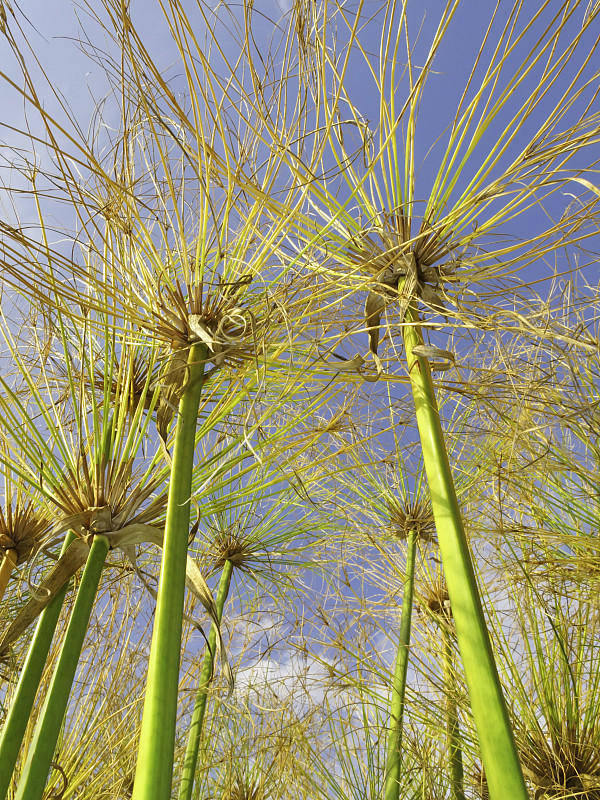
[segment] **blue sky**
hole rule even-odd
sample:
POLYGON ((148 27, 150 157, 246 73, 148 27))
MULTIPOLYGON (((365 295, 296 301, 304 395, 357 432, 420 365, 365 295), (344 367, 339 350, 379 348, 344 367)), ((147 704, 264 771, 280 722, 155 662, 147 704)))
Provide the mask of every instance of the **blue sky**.
MULTIPOLYGON (((103 103, 109 88, 102 68, 82 53, 76 41, 81 37, 82 23, 94 45, 118 57, 117 49, 84 10, 75 10, 69 0, 55 0, 41 4, 31 0, 19 4, 23 14, 19 20, 28 43, 44 68, 52 86, 69 103, 69 113, 60 110, 48 87, 39 92, 44 105, 69 129, 69 116, 76 120, 85 133, 99 103, 103 103)), ((491 9, 471 0, 463 0, 458 7, 436 58, 434 72, 430 77, 419 112, 418 162, 422 161, 418 184, 425 192, 438 166, 444 148, 434 144, 451 123, 462 91, 490 17, 491 9)), ((179 81, 176 57, 158 3, 132 4, 133 14, 148 50, 172 77, 175 87, 179 81)), ((446 4, 440 0, 408 6, 415 65, 423 64, 436 24, 446 4)), ((377 97, 364 65, 357 60, 348 83, 352 99, 365 118, 375 124, 378 117, 377 97)), ((6 120, 20 128, 23 122, 23 104, 14 91, 2 84, 0 90, 6 120)), ((373 64, 378 60, 382 17, 380 13, 361 33, 361 42, 373 55, 373 64)), ((256 5, 258 18, 278 20, 281 16, 282 6, 273 0, 264 0, 256 5)), ((113 97, 102 105, 103 125, 118 127, 118 111, 113 97)), ((10 76, 18 74, 6 40, 2 39, 0 45, 4 66, 10 76)), ((550 205, 551 214, 561 214, 572 198, 560 191, 550 205)), ((532 78, 518 89, 507 105, 508 109, 515 106, 536 81, 535 70, 532 78)), ((583 6, 573 17, 564 36, 565 40, 576 33, 585 10, 583 6)), ((265 21, 263 30, 257 33, 258 46, 266 46, 273 27, 265 21)), ((498 128, 506 116, 503 111, 487 135, 487 141, 493 144, 498 128)), ((512 59, 513 69, 518 72, 521 52, 534 39, 531 34, 512 59)), ((501 3, 497 27, 501 28, 512 3, 501 3)), ((18 145, 19 140, 14 132, 4 131, 1 138, 5 143, 18 145)), ((364 16, 380 8, 380 3, 365 3, 364 16)), ((533 30, 538 34, 552 14, 547 13, 533 30)), ((235 56, 227 37, 223 37, 225 51, 235 56)), ((30 112, 27 119, 35 132, 37 122, 30 112)), ((549 4, 549 11, 558 9, 561 4, 556 2, 549 4)), ((572 193, 581 195, 581 187, 572 185, 572 193)), ((478 148, 484 153, 487 144, 485 137, 478 148)), ((28 64, 34 76, 33 58, 29 57, 28 64)), ((498 38, 492 34, 488 51, 498 38)), ((228 17, 221 7, 219 14, 224 20, 228 17)), ((544 119, 542 105, 538 119, 544 119)), ((39 148, 40 159, 44 157, 43 148, 39 148)), ((566 86, 565 80, 561 79, 558 85, 566 86)), ((593 64, 586 70, 592 75, 593 64)), ((591 44, 592 30, 587 37, 591 44)), ((531 131, 524 130, 525 139, 531 131)), ((101 5, 91 3, 93 9, 101 5)))

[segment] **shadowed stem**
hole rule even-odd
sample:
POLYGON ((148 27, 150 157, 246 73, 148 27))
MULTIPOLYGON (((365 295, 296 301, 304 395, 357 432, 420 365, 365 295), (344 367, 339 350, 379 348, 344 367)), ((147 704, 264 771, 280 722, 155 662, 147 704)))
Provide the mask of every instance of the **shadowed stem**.
POLYGON ((40 800, 46 783, 58 737, 63 721, 72 685, 104 564, 109 547, 108 539, 101 535, 96 535, 92 543, 53 677, 40 715, 19 784, 15 800, 40 800))
POLYGON ((400 632, 392 691, 390 714, 390 729, 388 737, 388 749, 384 800, 399 800, 402 755, 401 751, 405 692, 409 654, 413 598, 417 533, 416 529, 410 529, 407 538, 407 551, 400 632))
POLYGON ((17 562, 18 556, 16 549, 7 549, 5 552, 0 565, 0 601, 2 600, 9 580, 13 570, 17 562))
MULTIPOLYGON (((190 800, 192 792, 205 713, 209 685, 213 675, 216 641, 216 631, 213 623, 209 633, 207 647, 200 676, 199 686, 192 717, 178 797, 181 800, 190 800)), ((221 621, 224 605, 228 594, 233 568, 232 562, 227 559, 223 567, 216 598, 217 617, 221 621)))
MULTIPOLYGON (((69 580, 41 613, 38 622, 9 712, 4 724, 0 744, 0 800, 4 800, 7 792, 35 698, 60 614, 69 583, 69 580)), ((70 531, 66 536, 61 551, 62 556, 76 536, 70 531)))
POLYGON ((173 768, 183 611, 190 514, 190 505, 197 419, 204 375, 204 362, 207 353, 206 344, 195 344, 189 352, 185 389, 179 404, 166 518, 162 560, 142 722, 140 741, 132 800, 170 800, 173 768))
POLYGON ((491 800, 527 800, 527 794, 491 645, 447 455, 428 359, 413 354, 413 347, 422 344, 418 314, 413 300, 407 311, 405 319, 408 324, 403 326, 403 335, 425 469, 428 481, 443 567, 456 628, 457 638, 490 794, 491 800))

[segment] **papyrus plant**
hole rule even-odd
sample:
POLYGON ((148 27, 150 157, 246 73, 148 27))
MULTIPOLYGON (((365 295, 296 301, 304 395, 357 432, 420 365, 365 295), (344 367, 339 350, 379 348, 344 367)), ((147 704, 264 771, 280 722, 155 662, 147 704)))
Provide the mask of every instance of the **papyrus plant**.
MULTIPOLYGON (((320 520, 306 512, 300 520, 294 518, 298 508, 292 497, 279 493, 274 500, 264 497, 270 478, 281 474, 274 464, 272 477, 267 470, 258 470, 257 474, 242 478, 237 493, 238 500, 235 506, 227 503, 227 495, 206 495, 203 500, 203 507, 213 506, 214 512, 204 514, 194 544, 198 561, 203 564, 206 576, 218 575, 218 588, 214 597, 220 616, 229 597, 230 616, 243 620, 252 613, 264 594, 278 598, 279 611, 282 615, 287 607, 294 610, 289 596, 294 582, 301 574, 301 567, 310 568, 315 547, 307 543, 315 539, 320 520), (252 489, 255 477, 259 479, 252 489)), ((191 797, 197 768, 203 768, 205 758, 198 763, 200 748, 208 747, 203 731, 209 698, 220 704, 224 701, 213 690, 215 674, 215 631, 211 629, 203 661, 197 679, 197 691, 192 713, 178 794, 179 799, 191 797)), ((230 647, 239 652, 244 649, 233 636, 230 647)), ((327 534, 319 530, 321 539, 327 534)))
POLYGON ((321 72, 314 130, 327 129, 329 146, 323 150, 323 172, 332 164, 345 167, 336 182, 311 178, 311 206, 301 241, 315 247, 307 266, 314 270, 332 299, 324 309, 324 326, 334 347, 335 315, 340 332, 338 354, 351 365, 361 366, 363 358, 355 356, 356 313, 345 300, 356 289, 367 293, 362 327, 379 376, 388 379, 403 345, 458 641, 492 798, 525 798, 526 792, 494 659, 444 441, 431 370, 450 368, 455 357, 436 330, 449 325, 500 326, 502 317, 493 308, 507 297, 501 278, 541 258, 568 237, 572 241, 591 235, 586 215, 600 195, 580 162, 596 163, 593 150, 598 141, 597 74, 590 60, 598 45, 596 11, 579 2, 543 3, 532 18, 519 4, 498 5, 487 17, 472 69, 447 120, 423 126, 420 118, 443 46, 451 40, 458 2, 447 2, 434 26, 416 38, 411 3, 390 4, 382 12, 381 58, 374 65, 366 39, 367 8, 358 2, 351 16, 343 6, 328 2, 314 37, 321 72), (550 223, 541 207, 564 185, 590 193, 576 210, 570 205, 550 223), (349 66, 360 63, 371 78, 371 92, 354 92, 349 66), (383 364, 380 354, 383 313, 389 318, 390 355, 383 364), (432 144, 428 162, 437 156, 437 166, 419 173, 424 141, 432 144), (350 125, 363 144, 361 159, 348 145, 350 125), (492 237, 516 230, 513 240, 492 237), (527 220, 528 232, 522 236, 519 219, 527 220), (335 32, 334 24, 344 26, 344 37, 335 32), (428 35, 428 47, 419 44, 428 35))
MULTIPOLYGON (((20 351, 19 341, 5 324, 3 333, 13 360, 28 391, 17 391, 5 380, 1 422, 5 435, 4 468, 26 484, 39 486, 48 506, 54 507, 52 524, 35 548, 53 548, 65 532, 72 531, 77 535, 39 585, 32 588, 32 597, 3 631, 0 646, 4 653, 63 588, 82 565, 89 562, 78 596, 52 689, 40 721, 40 732, 31 749, 19 789, 27 796, 41 796, 63 716, 93 601, 109 546, 124 548, 135 565, 135 545, 146 538, 162 543, 161 519, 165 501, 152 496, 164 481, 163 475, 151 479, 134 463, 150 417, 144 418, 142 405, 132 423, 122 403, 120 416, 117 403, 111 404, 111 364, 107 364, 103 395, 97 399, 93 379, 101 356, 96 349, 97 341, 80 333, 60 314, 56 334, 34 360, 20 351), (56 391, 56 376, 52 375, 50 354, 61 348, 67 375, 66 398, 56 391), (96 537, 103 550, 97 559, 90 560, 96 537), (72 428, 65 421, 74 418, 63 410, 69 404, 77 421, 72 428)), ((35 685, 25 694, 17 692, 15 713, 23 732, 35 693, 35 685)), ((36 649, 36 657, 43 663, 47 651, 36 649)), ((7 729, 5 733, 18 747, 18 737, 7 729)), ((116 339, 105 346, 113 356, 116 339)), ((12 770, 17 750, 11 745, 12 770)), ((33 673, 27 671, 26 680, 34 681, 33 673)), ((129 376, 125 369, 121 374, 126 384, 129 376)))
MULTIPOLYGON (((78 536, 32 594, 31 599, 2 632, 1 646, 4 652, 88 559, 89 545, 97 535, 112 549, 122 550, 137 571, 136 546, 147 541, 163 547, 163 517, 167 500, 163 488, 171 469, 162 449, 152 445, 153 416, 157 418, 164 390, 152 366, 153 352, 141 391, 136 387, 136 362, 145 345, 135 346, 132 332, 117 336, 114 327, 105 326, 105 339, 79 329, 61 313, 56 314, 54 330, 60 331, 34 361, 25 361, 18 343, 5 325, 5 337, 29 393, 17 393, 9 383, 4 382, 3 426, 23 433, 17 441, 7 433, 4 470, 14 470, 23 481, 42 486, 43 493, 56 510, 56 520, 38 546, 52 547, 66 529, 74 531, 78 536), (58 370, 52 367, 62 348, 62 362, 58 370), (97 374, 103 375, 100 387, 97 374), (72 421, 69 429, 63 420, 72 421)), ((217 623, 215 605, 201 572, 184 551, 184 577, 217 623)), ((46 730, 37 738, 44 743, 45 765, 33 754, 27 774, 36 776, 36 788, 25 782, 26 792, 41 792, 52 755, 52 738, 46 730)), ((53 704, 47 714, 59 727, 68 695, 70 679, 63 683, 62 712, 53 704)), ((82 623, 77 647, 67 641, 69 657, 76 657, 82 645, 86 621, 82 623)), ((20 715, 24 725, 30 709, 20 708, 20 715)), ((223 411, 213 419, 213 425, 227 413, 223 411)), ((93 600, 88 591, 87 587, 83 599, 93 600)), ((247 430, 241 430, 240 439, 248 436, 247 430)), ((148 583, 138 569, 142 583, 148 583)))
MULTIPOLYGON (((23 57, 18 59, 27 89, 22 93, 31 112, 39 111, 60 174, 49 176, 24 174, 36 199, 40 183, 48 178, 73 205, 78 223, 78 257, 68 257, 45 238, 42 248, 32 239, 15 235, 6 252, 7 273, 18 290, 31 292, 48 312, 77 322, 94 337, 107 325, 107 308, 113 316, 110 325, 129 332, 154 352, 145 395, 154 397, 157 428, 166 462, 155 452, 148 470, 158 469, 161 482, 169 475, 162 571, 158 589, 157 620, 151 656, 136 793, 167 795, 170 791, 184 588, 188 538, 198 414, 205 378, 226 366, 237 387, 215 411, 215 386, 224 388, 224 380, 218 375, 203 396, 213 425, 233 410, 236 398, 264 391, 267 375, 262 366, 279 358, 286 366, 299 312, 294 306, 292 286, 278 295, 271 287, 284 271, 273 257, 274 244, 286 221, 283 216, 264 238, 256 239, 256 227, 263 224, 280 159, 272 152, 266 166, 257 167, 256 143, 261 141, 251 113, 247 123, 250 136, 230 137, 228 88, 216 103, 221 83, 213 68, 199 80, 194 60, 190 60, 185 74, 198 105, 191 110, 172 106, 177 97, 150 61, 126 8, 105 4, 119 48, 117 91, 123 111, 122 126, 109 143, 109 156, 103 163, 91 147, 70 135, 40 105, 23 57), (152 91, 146 77, 149 72, 161 76, 152 91), (157 385, 153 366, 161 362, 157 385), (77 166, 71 169, 69 148, 77 166)), ((115 422, 107 412, 109 404, 106 382, 100 420, 104 430, 93 427, 93 443, 79 435, 78 449, 83 452, 84 482, 89 485, 87 447, 100 472, 112 459, 98 460, 98 445, 116 438, 106 430, 115 422)), ((100 502, 92 504, 86 496, 83 510, 71 515, 73 525, 95 525, 101 516, 102 536, 120 536, 120 547, 131 548, 118 519, 115 526, 100 502)), ((180 38, 181 29, 167 19, 175 46, 187 58, 189 45, 180 38)), ((250 423, 243 422, 243 441, 252 454, 250 423)), ((139 407, 139 419, 149 420, 152 409, 139 407)), ((39 204, 40 228, 45 231, 43 202, 39 204)), ((88 370, 90 383, 96 383, 96 370, 88 370)), ((72 466, 67 478, 82 477, 72 466)), ((74 420, 80 419, 81 409, 74 407, 74 420)), ((217 623, 211 598, 205 598, 217 623)))
MULTIPOLYGON (((336 671, 342 684, 355 683, 350 677, 358 667, 378 683, 371 702, 379 723, 387 712, 388 719, 381 732, 373 737, 371 758, 373 773, 370 777, 384 797, 404 796, 411 791, 415 755, 415 731, 426 725, 428 740, 437 757, 424 772, 439 786, 453 785, 449 765, 459 761, 448 754, 457 750, 448 736, 449 720, 456 720, 456 713, 432 713, 432 700, 427 706, 422 700, 414 673, 426 675, 430 666, 423 652, 422 636, 413 637, 412 628, 414 585, 428 575, 430 562, 438 561, 437 537, 432 509, 418 446, 410 440, 411 421, 406 402, 394 403, 393 389, 388 385, 380 392, 388 397, 386 420, 390 426, 364 446, 360 444, 348 452, 329 483, 320 487, 319 500, 328 514, 339 520, 339 549, 339 593, 354 595, 356 606, 348 617, 361 620, 362 626, 348 625, 344 633, 332 634, 332 651, 341 662, 336 671), (407 681, 410 657, 412 679, 407 681), (434 763, 442 769, 434 776, 434 763), (392 648, 382 646, 391 640, 392 648)), ((460 441, 465 429, 465 411, 463 407, 450 426, 452 441, 460 441)), ((333 626, 337 616, 334 612, 327 624, 333 626)), ((318 649, 320 643, 317 639, 311 646, 318 649)))
MULTIPOLYGON (((355 538, 364 549, 363 560, 372 565, 367 574, 376 585, 385 584, 384 576, 391 572, 399 588, 395 591, 386 586, 401 607, 399 618, 399 632, 392 674, 386 747, 387 759, 380 791, 386 800, 398 799, 402 790, 403 726, 409 656, 411 649, 411 624, 415 575, 418 571, 418 563, 426 554, 428 547, 436 545, 435 526, 422 465, 405 443, 408 431, 397 420, 398 415, 393 406, 389 386, 387 392, 389 429, 367 444, 360 443, 344 454, 345 468, 337 470, 322 499, 333 514, 347 515, 352 521, 350 531, 345 534, 351 540, 355 538), (392 443, 394 447, 383 457, 378 448, 392 443), (377 571, 377 557, 382 574, 376 579, 372 573, 377 571), (391 442, 387 441, 387 435, 391 434, 391 442), (402 557, 398 549, 405 550, 402 557)), ((365 587, 364 594, 369 594, 371 590, 365 587)))
MULTIPOLYGON (((38 449, 45 445, 48 464, 44 472, 44 484, 49 499, 60 509, 61 517, 51 530, 50 543, 66 528, 75 530, 79 537, 42 583, 23 611, 4 632, 2 643, 5 648, 20 634, 87 558, 89 537, 98 535, 114 548, 122 549, 136 569, 135 545, 147 541, 163 545, 162 514, 167 501, 164 494, 148 502, 151 495, 162 485, 170 471, 169 460, 162 457, 166 446, 171 442, 159 431, 164 444, 161 448, 151 447, 152 418, 159 420, 160 401, 165 389, 154 369, 149 367, 141 393, 134 383, 138 377, 139 350, 123 350, 118 355, 126 360, 125 366, 114 354, 114 346, 108 346, 105 354, 95 335, 90 335, 89 350, 80 362, 74 363, 71 352, 77 342, 76 328, 60 314, 67 369, 59 369, 56 375, 44 371, 44 389, 40 390, 29 371, 25 370, 33 400, 40 407, 44 398, 52 410, 45 418, 55 439, 57 453, 50 451, 42 429, 7 384, 6 390, 13 404, 4 406, 7 417, 19 414, 25 428, 30 427, 31 442, 25 441, 32 461, 38 449), (82 408, 81 399, 90 404, 86 415, 72 414, 86 434, 84 441, 99 442, 101 450, 97 455, 85 445, 77 448, 75 461, 69 467, 60 469, 61 456, 70 452, 71 434, 63 441, 62 430, 52 415, 64 412, 65 380, 67 398, 75 410, 82 408), (146 472, 136 466, 144 449, 150 455, 146 472), (103 393, 99 400, 96 396, 101 363, 104 367, 103 393), (46 395, 47 388, 57 386, 60 403, 46 395), (107 407, 112 410, 104 427, 102 413, 107 407), (48 469, 52 464, 57 470, 56 476, 48 469), (146 401, 152 386, 152 401, 146 401), (149 525, 158 512, 159 520, 149 525)), ((223 481, 235 466, 245 474, 251 473, 251 467, 241 465, 250 457, 250 464, 267 462, 285 449, 264 436, 255 450, 249 442, 253 428, 268 422, 268 404, 261 402, 260 411, 251 400, 257 418, 251 424, 230 425, 226 443, 206 453, 202 472, 197 471, 195 482, 196 506, 208 486, 223 481)), ((221 409, 215 401, 219 389, 211 388, 200 430, 203 441, 217 424, 227 425, 227 414, 236 407, 230 394, 221 409)), ((184 557, 184 574, 217 623, 218 618, 202 575, 192 560, 184 557)), ((44 774, 39 757, 28 763, 28 774, 37 776, 35 789, 27 783, 23 784, 28 792, 43 790, 44 774)), ((263 488, 280 483, 286 467, 278 464, 276 472, 268 479, 254 479, 255 484, 263 488)), ((289 401, 290 375, 282 383, 288 391, 279 395, 279 402, 289 401)), ((45 746, 48 759, 52 757, 51 738, 43 728, 45 746)), ((277 430, 283 435, 297 424, 297 416, 277 430)), ((33 469, 25 461, 19 470, 33 481, 33 469)), ((186 489, 188 516, 192 492, 192 485, 186 489)), ((14 360, 21 360, 17 345, 12 341, 14 360)), ((309 407, 309 411, 324 400, 318 395, 309 407)), ((188 546, 189 526, 187 522, 184 553, 188 546)), ((308 446, 319 434, 318 430, 303 446, 308 446)), ((79 342, 79 352, 85 352, 85 340, 79 342)), ((167 369, 174 369, 172 357, 167 360, 167 369)), ((197 410, 193 416, 195 442, 197 410)), ((56 705, 49 712, 57 719, 56 705)), ((131 346, 131 336, 128 332, 125 340, 131 346)))
POLYGON ((443 679, 442 683, 447 767, 451 797, 455 800, 465 800, 463 755, 457 703, 456 699, 458 682, 454 664, 454 650, 455 636, 451 604, 445 582, 441 579, 434 580, 421 588, 419 600, 421 609, 433 622, 439 633, 440 645, 439 640, 431 645, 438 653, 443 679))
MULTIPOLYGON (((479 487, 477 505, 485 511, 485 524, 478 533, 490 551, 488 588, 502 598, 502 624, 494 625, 510 703, 515 709, 517 742, 526 777, 536 796, 594 798, 598 787, 597 674, 597 610, 595 590, 597 563, 597 443, 594 434, 597 424, 595 377, 598 360, 583 349, 594 341, 597 312, 596 290, 574 276, 568 280, 558 277, 544 301, 551 328, 556 325, 558 336, 533 352, 526 332, 510 353, 499 347, 487 356, 491 364, 501 356, 510 370, 519 367, 519 378, 503 397, 486 396, 486 405, 504 420, 504 432, 480 425, 480 471, 488 477, 479 487), (579 330, 579 342, 564 342, 560 330, 579 330)), ((540 315, 535 305, 528 312, 540 315)))
MULTIPOLYGON (((241 44, 231 62, 221 50, 223 78, 180 4, 167 8, 168 27, 182 64, 186 91, 177 93, 154 62, 123 3, 104 4, 121 63, 110 75, 124 111, 121 131, 109 142, 107 159, 72 135, 68 144, 27 78, 23 96, 30 111, 39 110, 57 173, 46 176, 24 167, 23 174, 31 184, 30 198, 41 204, 48 187, 71 203, 78 223, 66 248, 50 244, 47 227, 39 237, 5 224, 4 261, 6 279, 83 326, 97 325, 108 305, 114 304, 115 324, 154 350, 163 370, 156 396, 152 378, 145 393, 163 404, 158 426, 162 442, 154 463, 169 464, 183 422, 193 428, 184 462, 192 480, 180 483, 182 510, 222 468, 216 454, 198 482, 192 456, 203 435, 183 405, 213 369, 215 406, 206 381, 199 399, 206 411, 199 428, 223 422, 241 395, 249 399, 235 445, 240 462, 268 449, 257 445, 263 432, 252 405, 276 367, 289 364, 294 337, 302 331, 303 313, 289 286, 279 294, 273 288, 285 273, 291 281, 302 267, 314 275, 312 309, 325 344, 312 354, 306 337, 299 366, 304 373, 321 369, 324 353, 335 348, 340 369, 354 374, 366 359, 354 356, 353 333, 359 331, 362 351, 377 364, 373 376, 392 380, 401 337, 381 334, 386 317, 402 328, 445 568, 492 794, 514 798, 523 794, 500 697, 443 444, 429 367, 449 367, 461 354, 449 351, 443 338, 421 341, 425 324, 445 328, 442 311, 458 326, 513 329, 523 321, 499 306, 506 298, 506 286, 492 281, 552 250, 557 240, 587 236, 582 220, 595 199, 594 186, 576 158, 597 141, 596 76, 588 67, 597 51, 594 28, 598 10, 584 3, 547 1, 529 17, 521 5, 498 4, 462 96, 456 100, 437 173, 417 175, 420 141, 437 140, 444 122, 417 126, 417 112, 427 97, 425 82, 435 79, 436 57, 450 37, 459 2, 447 3, 428 52, 417 54, 411 3, 385 5, 383 24, 376 25, 378 44, 383 30, 383 59, 375 70, 361 27, 367 16, 360 1, 353 10, 331 3, 293 15, 297 35, 286 40, 286 55, 297 42, 316 103, 313 119, 292 112, 270 70, 278 61, 269 55, 266 74, 259 70, 250 5, 242 6, 241 44), (542 224, 513 241, 492 239, 499 232, 512 233, 511 225, 568 182, 569 190, 591 190, 580 208, 560 208, 556 223, 542 224), (355 97, 350 74, 355 55, 373 76, 374 91, 355 97), (305 215, 279 199, 282 165, 289 167, 292 198, 312 197, 305 215), (480 687, 491 686, 496 717, 486 744, 480 687), (370 96, 378 98, 373 132, 361 105, 370 96), (367 294, 364 314, 346 303, 359 290, 367 294), (232 374, 236 388, 220 406, 217 398, 232 374), (491 738, 505 743, 503 764, 489 743, 491 738), (348 146, 348 130, 359 134, 358 152, 348 146), (279 249, 281 232, 291 231, 287 249, 279 249), (467 639, 474 630, 480 639, 470 653, 467 639), (553 91, 565 77, 567 88, 553 100, 553 91), (267 145, 264 163, 255 144, 267 145), (342 174, 341 184, 320 177, 342 174), (247 64, 250 85, 239 79, 247 64), (487 659, 485 676, 475 665, 487 659)), ((92 441, 75 436, 77 453, 84 447, 90 467, 112 428, 106 392, 92 441)), ((186 509, 177 536, 179 578, 168 592, 179 624, 186 509)), ((164 671, 172 698, 178 652, 164 671)), ((161 761, 160 793, 167 797, 168 758, 161 761)), ((217 28, 208 24, 209 38, 217 48, 217 28)), ((544 339, 544 326, 534 326, 534 336, 544 339)), ((73 402, 75 422, 82 409, 73 402)), ((12 17, 2 27, 11 33, 12 17)))

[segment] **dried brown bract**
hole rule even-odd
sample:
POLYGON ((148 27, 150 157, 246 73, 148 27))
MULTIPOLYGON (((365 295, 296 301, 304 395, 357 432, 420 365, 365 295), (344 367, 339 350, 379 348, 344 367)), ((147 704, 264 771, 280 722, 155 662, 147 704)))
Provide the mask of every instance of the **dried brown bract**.
POLYGON ((365 320, 369 338, 369 347, 377 363, 381 315, 390 303, 398 301, 400 323, 402 323, 409 305, 414 298, 418 298, 425 306, 435 313, 445 316, 447 311, 443 283, 454 278, 456 263, 451 257, 455 249, 449 235, 441 237, 423 222, 419 236, 411 239, 409 218, 401 212, 391 214, 384 212, 381 216, 381 220, 350 241, 344 252, 350 263, 359 266, 374 275, 375 285, 368 294, 365 306, 365 320), (435 264, 445 258, 447 263, 435 264))
POLYGON ((418 540, 426 543, 437 544, 435 523, 430 501, 425 501, 421 499, 413 500, 406 498, 403 502, 392 500, 388 500, 389 518, 389 530, 392 535, 404 541, 411 532, 416 532, 418 540))

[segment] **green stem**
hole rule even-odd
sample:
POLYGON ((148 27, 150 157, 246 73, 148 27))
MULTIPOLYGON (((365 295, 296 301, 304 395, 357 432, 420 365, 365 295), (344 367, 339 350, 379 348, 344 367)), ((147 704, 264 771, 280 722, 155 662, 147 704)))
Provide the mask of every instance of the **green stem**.
POLYGON ((444 682, 446 689, 446 719, 452 800, 465 800, 463 781, 464 777, 461 741, 456 701, 454 694, 455 688, 454 683, 453 654, 451 634, 446 624, 442 624, 442 629, 444 640, 443 664, 444 672, 444 682))
MULTIPOLYGON (((200 741, 205 713, 209 685, 213 675, 216 641, 216 626, 212 625, 209 633, 207 647, 200 676, 199 686, 192 717, 178 797, 178 800, 191 800, 200 741)), ((218 620, 221 621, 224 605, 228 594, 233 568, 232 562, 228 559, 224 564, 217 592, 216 605, 218 620)))
POLYGON ((162 561, 159 582, 155 622, 152 640, 133 796, 131 800, 170 800, 173 766, 182 626, 190 513, 190 505, 197 419, 203 381, 206 345, 197 343, 190 349, 187 372, 187 383, 179 405, 167 509, 162 561))
POLYGON ((428 359, 413 354, 413 347, 422 343, 417 312, 413 302, 407 311, 406 320, 409 324, 402 328, 420 438, 446 581, 456 627, 457 639, 490 793, 491 800, 524 800, 528 797, 492 650, 448 459, 428 359))
MULTIPOLYGON (((38 622, 9 712, 4 724, 0 741, 0 799, 5 799, 38 688, 66 593, 69 585, 68 581, 41 613, 38 622)), ((75 537, 75 533, 68 531, 61 550, 61 557, 75 537)))
POLYGON ((388 739, 388 747, 386 777, 384 800, 399 800, 402 755, 401 751, 405 692, 409 654, 414 583, 417 534, 416 529, 412 529, 408 532, 406 567, 402 605, 402 611, 399 641, 393 682, 390 715, 391 721, 388 739))
POLYGON ((109 547, 108 538, 98 534, 93 540, 84 570, 56 667, 36 728, 19 784, 15 800, 39 800, 42 796, 51 765, 52 759, 66 710, 72 685, 104 564, 109 547))

